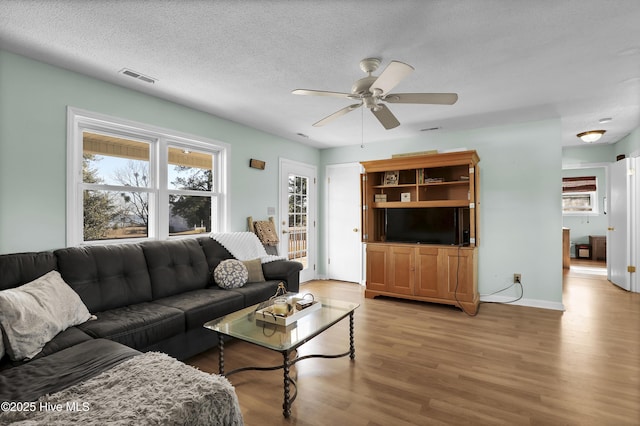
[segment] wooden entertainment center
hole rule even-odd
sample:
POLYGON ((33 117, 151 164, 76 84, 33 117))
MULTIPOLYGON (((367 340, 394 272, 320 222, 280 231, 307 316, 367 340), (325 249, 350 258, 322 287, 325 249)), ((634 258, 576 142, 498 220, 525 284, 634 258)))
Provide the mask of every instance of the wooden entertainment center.
POLYGON ((479 190, 479 158, 475 150, 449 153, 403 156, 390 159, 362 162, 364 169, 361 185, 362 207, 362 237, 366 247, 366 297, 387 296, 454 305, 471 314, 476 314, 480 302, 477 288, 477 246, 479 242, 478 218, 479 190))

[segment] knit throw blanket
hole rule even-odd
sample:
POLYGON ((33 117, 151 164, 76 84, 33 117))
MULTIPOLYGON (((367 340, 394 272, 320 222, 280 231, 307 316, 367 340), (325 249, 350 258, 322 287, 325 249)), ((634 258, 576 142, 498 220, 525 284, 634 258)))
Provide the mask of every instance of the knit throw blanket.
POLYGON ((200 371, 162 353, 148 352, 134 357, 90 379, 56 393, 44 396, 35 402, 36 411, 5 412, 0 415, 0 424, 27 426, 38 425, 62 425, 77 424, 85 426, 122 425, 162 425, 243 426, 243 420, 235 390, 225 377, 200 371))
POLYGON ((264 247, 256 235, 251 232, 232 232, 228 233, 218 233, 209 235, 229 251, 236 259, 241 261, 252 260, 257 258, 261 259, 261 263, 266 263, 281 260, 286 260, 286 257, 272 255, 268 255, 264 247))

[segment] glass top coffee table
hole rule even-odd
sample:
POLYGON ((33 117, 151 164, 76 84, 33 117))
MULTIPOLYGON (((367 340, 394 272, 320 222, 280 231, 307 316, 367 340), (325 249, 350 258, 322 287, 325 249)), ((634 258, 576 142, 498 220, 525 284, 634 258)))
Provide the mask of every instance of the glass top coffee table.
POLYGON ((283 413, 285 417, 289 417, 291 413, 291 406, 297 395, 297 387, 295 382, 290 376, 290 368, 299 361, 310 358, 337 358, 349 355, 351 359, 355 359, 354 330, 354 312, 360 304, 329 299, 320 299, 321 307, 303 316, 290 325, 279 325, 263 321, 257 311, 260 306, 256 305, 205 323, 204 327, 217 332, 219 337, 219 374, 227 376, 239 372, 249 370, 269 370, 284 369, 284 394, 283 413), (224 366, 224 336, 228 336, 279 352, 283 355, 283 365, 260 367, 253 366, 240 368, 225 373, 224 366), (347 317, 349 317, 349 350, 343 353, 332 355, 318 354, 290 357, 291 353, 295 352, 297 348, 320 334, 347 317), (295 389, 292 396, 289 387, 291 383, 295 389))

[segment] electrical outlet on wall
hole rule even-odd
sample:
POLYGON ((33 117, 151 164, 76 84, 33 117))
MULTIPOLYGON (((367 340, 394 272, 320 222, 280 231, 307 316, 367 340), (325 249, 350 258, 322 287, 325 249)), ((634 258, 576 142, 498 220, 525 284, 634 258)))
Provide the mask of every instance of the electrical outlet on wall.
POLYGON ((514 273, 513 276, 513 281, 514 283, 518 283, 522 284, 521 276, 522 275, 518 273, 514 273))

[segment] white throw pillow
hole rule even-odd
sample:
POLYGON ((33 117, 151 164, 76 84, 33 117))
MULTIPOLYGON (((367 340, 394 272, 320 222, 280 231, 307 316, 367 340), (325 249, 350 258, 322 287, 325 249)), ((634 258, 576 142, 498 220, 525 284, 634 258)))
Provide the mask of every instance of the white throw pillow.
POLYGON ((31 282, 16 288, 0 291, 0 324, 4 331, 7 344, 5 349, 10 358, 14 361, 29 359, 37 355, 48 342, 59 333, 72 326, 86 322, 91 316, 87 308, 78 295, 62 278, 58 271, 52 271, 31 282))

